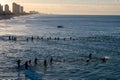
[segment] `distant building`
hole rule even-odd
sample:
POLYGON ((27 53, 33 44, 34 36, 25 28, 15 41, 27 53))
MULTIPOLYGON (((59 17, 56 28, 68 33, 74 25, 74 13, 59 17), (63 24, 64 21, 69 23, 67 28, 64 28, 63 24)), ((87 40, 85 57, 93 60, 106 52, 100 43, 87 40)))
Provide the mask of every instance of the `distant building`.
POLYGON ((24 9, 23 6, 20 6, 20 13, 24 13, 24 9))
POLYGON ((0 14, 3 14, 3 7, 0 3, 0 14))
POLYGON ((12 6, 13 13, 16 14, 17 12, 17 8, 16 10, 17 4, 15 3, 13 3, 12 6))
POLYGON ((6 3, 5 8, 5 13, 10 13, 9 8, 9 7, 6 3))
POLYGON ((12 6, 13 14, 20 14, 20 5, 19 5, 15 3, 13 3, 12 6))
POLYGON ((17 12, 17 14, 20 14, 20 5, 17 4, 16 8, 17 12))
POLYGON ((13 14, 20 14, 24 13, 24 7, 15 3, 14 4, 13 2, 12 7, 13 14))
POLYGON ((40 12, 35 11, 31 11, 28 13, 33 14, 38 14, 40 12))

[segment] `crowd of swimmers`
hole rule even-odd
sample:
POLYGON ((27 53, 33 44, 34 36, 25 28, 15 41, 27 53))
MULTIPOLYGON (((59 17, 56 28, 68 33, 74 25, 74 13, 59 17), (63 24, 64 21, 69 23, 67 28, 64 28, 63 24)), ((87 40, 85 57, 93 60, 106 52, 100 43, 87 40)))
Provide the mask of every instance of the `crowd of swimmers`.
MULTIPOLYGON (((33 64, 31 62, 33 61, 29 60, 28 62, 27 60, 24 64, 25 69, 29 69, 27 68, 33 64)), ((21 66, 21 60, 17 60, 17 65, 19 69, 21 66)), ((48 63, 47 65, 47 62, 46 58, 43 62, 43 66, 46 67, 47 67, 48 63)), ((38 59, 36 57, 34 60, 34 65, 37 65, 38 63, 38 59)), ((53 58, 51 57, 49 62, 50 62, 51 65, 53 62, 53 58)))
MULTIPOLYGON (((42 37, 36 36, 37 37, 32 36, 30 37, 24 37, 25 39, 25 41, 29 41, 40 40, 78 40, 78 39, 70 37, 68 38, 63 38, 57 37, 51 38, 53 37, 48 37, 44 38, 46 37, 42 37)), ((20 40, 18 38, 20 37, 14 36, 8 36, 8 40, 15 41, 20 40)))
MULTIPOLYGON (((47 67, 48 64, 52 64, 53 64, 53 60, 52 56, 49 60, 49 63, 47 63, 47 62, 46 58, 43 62, 43 66, 46 67, 47 67)), ((28 69, 29 66, 31 66, 31 62, 32 62, 30 59, 28 62, 27 60, 24 64, 25 69, 28 69)), ((87 62, 89 62, 92 58, 93 60, 92 54, 90 53, 87 58, 86 61, 87 62)), ((110 58, 106 56, 102 57, 101 60, 103 62, 105 62, 110 58)), ((17 60, 18 69, 19 67, 20 69, 21 64, 21 60, 17 60)), ((38 58, 35 58, 34 61, 34 65, 38 65, 38 58)), ((63 62, 66 60, 61 60, 63 62)))
POLYGON ((17 37, 15 36, 8 36, 9 38, 9 40, 16 41, 17 41, 17 37))

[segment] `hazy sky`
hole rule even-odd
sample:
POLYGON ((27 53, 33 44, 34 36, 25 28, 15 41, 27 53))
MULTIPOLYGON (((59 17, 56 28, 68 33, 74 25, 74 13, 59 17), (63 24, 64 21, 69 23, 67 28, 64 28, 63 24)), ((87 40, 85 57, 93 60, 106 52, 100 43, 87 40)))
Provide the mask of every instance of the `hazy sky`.
POLYGON ((82 15, 86 14, 90 15, 93 14, 100 15, 98 14, 105 15, 120 15, 120 0, 0 0, 1 5, 2 4, 9 3, 7 4, 12 4, 12 2, 15 2, 20 4, 24 6, 26 12, 27 11, 32 10, 36 10, 42 13, 58 14, 84 14, 82 15))

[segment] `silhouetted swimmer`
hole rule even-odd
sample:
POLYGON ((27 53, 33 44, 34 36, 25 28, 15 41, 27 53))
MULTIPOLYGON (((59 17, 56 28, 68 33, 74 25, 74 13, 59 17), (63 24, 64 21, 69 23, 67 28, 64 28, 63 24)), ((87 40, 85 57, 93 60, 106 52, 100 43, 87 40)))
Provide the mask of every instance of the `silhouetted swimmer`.
POLYGON ((13 38, 15 37, 11 36, 11 40, 15 39, 13 38))
POLYGON ((29 60, 29 65, 31 65, 31 60, 29 60))
POLYGON ((106 62, 109 58, 110 57, 106 56, 102 58, 101 57, 102 62, 106 62))
POLYGON ((72 40, 72 37, 70 37, 70 40, 72 40))
POLYGON ((102 62, 106 62, 106 59, 105 58, 101 58, 102 62))
POLYGON ((43 37, 40 38, 43 40, 43 37))
POLYGON ((62 39, 65 40, 66 40, 66 38, 62 39))
POLYGON ((45 68, 47 66, 47 62, 45 58, 44 63, 45 68))
POLYGON ((17 39, 17 37, 14 37, 13 40, 16 41, 17 39))
POLYGON ((33 41, 34 37, 33 39, 33 35, 31 38, 31 41, 33 41))
POLYGON ((19 67, 20 69, 20 66, 21 60, 17 60, 18 69, 19 67))
POLYGON ((9 36, 9 40, 11 40, 11 36, 9 36))
POLYGON ((59 38, 58 36, 57 40, 61 39, 59 38))
POLYGON ((46 39, 49 40, 49 38, 46 39))
POLYGON ((86 62, 89 62, 90 60, 91 59, 87 59, 86 62))
POLYGON ((38 60, 36 57, 34 61, 35 65, 37 64, 37 60, 38 60))
POLYGON ((26 38, 27 43, 28 42, 28 38, 26 38))
POLYGON ((25 69, 28 69, 28 61, 26 61, 25 64, 25 69))
POLYGON ((56 36, 55 39, 56 41, 56 36))
POLYGON ((88 57, 90 60, 92 58, 92 54, 90 53, 88 57))
POLYGON ((51 56, 50 63, 51 65, 53 62, 53 58, 51 56))

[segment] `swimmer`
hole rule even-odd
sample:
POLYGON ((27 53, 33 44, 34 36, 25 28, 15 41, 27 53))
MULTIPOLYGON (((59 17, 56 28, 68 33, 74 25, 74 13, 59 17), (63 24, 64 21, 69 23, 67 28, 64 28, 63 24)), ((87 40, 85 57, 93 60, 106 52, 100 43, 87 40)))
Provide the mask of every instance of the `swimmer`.
POLYGON ((26 38, 27 43, 28 42, 28 38, 26 38))
POLYGON ((53 62, 53 58, 51 56, 50 63, 51 65, 53 62))
POLYGON ((19 67, 20 69, 20 66, 21 60, 17 60, 18 69, 19 67))
POLYGON ((35 65, 37 64, 37 60, 38 60, 36 57, 34 61, 35 65))
POLYGON ((28 61, 26 61, 25 64, 25 69, 28 69, 28 61))
POLYGON ((29 65, 31 65, 31 60, 27 61, 29 62, 29 65))
POLYGON ((102 58, 101 57, 102 62, 105 62, 111 57, 105 56, 102 58))
POLYGON ((44 63, 45 68, 47 66, 47 62, 45 58, 44 63))
POLYGON ((87 59, 86 62, 89 62, 90 60, 91 59, 87 59))
POLYGON ((90 53, 88 57, 90 60, 92 58, 92 54, 90 53))

